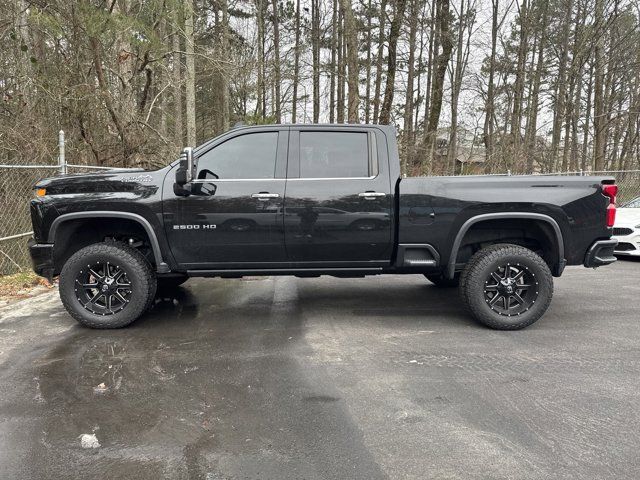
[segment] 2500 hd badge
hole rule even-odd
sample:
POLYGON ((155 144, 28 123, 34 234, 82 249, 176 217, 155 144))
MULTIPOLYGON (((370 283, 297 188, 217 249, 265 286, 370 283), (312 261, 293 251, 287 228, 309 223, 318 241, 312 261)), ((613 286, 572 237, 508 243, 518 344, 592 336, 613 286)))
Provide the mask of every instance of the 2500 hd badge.
POLYGON ((196 224, 192 224, 190 225, 174 225, 173 228, 175 230, 207 230, 216 229, 217 226, 214 224, 202 224, 204 225, 196 224))

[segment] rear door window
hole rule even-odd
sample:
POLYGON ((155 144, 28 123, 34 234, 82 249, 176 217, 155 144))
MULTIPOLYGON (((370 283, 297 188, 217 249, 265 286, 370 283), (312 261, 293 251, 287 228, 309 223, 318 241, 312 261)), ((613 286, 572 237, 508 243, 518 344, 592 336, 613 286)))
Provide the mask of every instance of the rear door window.
POLYGON ((300 178, 362 178, 372 176, 373 169, 370 164, 370 158, 368 134, 363 132, 301 131, 300 136, 300 178))

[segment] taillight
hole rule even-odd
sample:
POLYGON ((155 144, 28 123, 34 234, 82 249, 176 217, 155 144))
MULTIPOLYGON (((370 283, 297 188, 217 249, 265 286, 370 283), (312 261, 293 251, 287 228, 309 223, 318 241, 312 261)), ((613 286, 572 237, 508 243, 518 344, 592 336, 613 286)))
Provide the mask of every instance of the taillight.
POLYGON ((615 222, 616 210, 616 196, 618 192, 618 186, 614 184, 607 184, 602 186, 602 193, 609 198, 609 204, 607 207, 607 212, 606 217, 607 227, 613 227, 615 222))

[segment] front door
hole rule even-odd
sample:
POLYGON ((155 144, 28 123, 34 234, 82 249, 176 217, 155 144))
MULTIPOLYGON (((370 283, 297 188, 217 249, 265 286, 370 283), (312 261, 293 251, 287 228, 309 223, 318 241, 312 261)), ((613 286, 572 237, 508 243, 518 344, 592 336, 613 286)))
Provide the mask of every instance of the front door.
POLYGON ((290 134, 289 165, 286 196, 284 208, 285 242, 289 261, 311 266, 316 262, 338 266, 356 266, 389 262, 392 248, 392 199, 387 157, 377 152, 387 149, 382 134, 378 135, 371 129, 320 127, 292 127, 290 134))
POLYGON ((174 258, 179 264, 188 269, 245 267, 286 261, 283 230, 282 212, 285 190, 285 174, 288 139, 288 129, 265 128, 258 130, 232 132, 196 150, 195 154, 198 169, 197 178, 192 185, 192 195, 186 197, 174 196, 171 184, 173 174, 169 174, 165 189, 164 214, 166 231, 174 258))

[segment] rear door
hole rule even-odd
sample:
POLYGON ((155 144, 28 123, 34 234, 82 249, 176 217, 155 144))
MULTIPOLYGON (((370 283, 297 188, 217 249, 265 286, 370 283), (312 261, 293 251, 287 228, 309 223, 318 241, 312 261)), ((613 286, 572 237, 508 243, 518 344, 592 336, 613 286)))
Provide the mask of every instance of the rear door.
POLYGON ((377 130, 353 127, 301 127, 292 127, 290 135, 288 173, 284 209, 285 243, 289 261, 312 266, 317 262, 339 266, 373 266, 379 264, 388 264, 392 248, 392 224, 391 220, 392 196, 384 135, 377 130))

